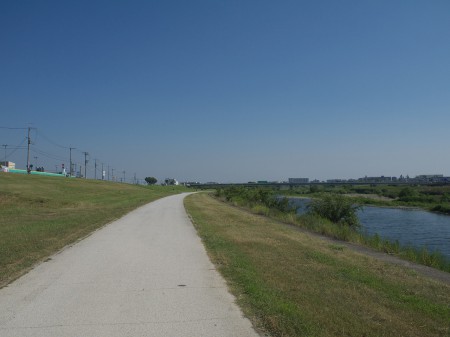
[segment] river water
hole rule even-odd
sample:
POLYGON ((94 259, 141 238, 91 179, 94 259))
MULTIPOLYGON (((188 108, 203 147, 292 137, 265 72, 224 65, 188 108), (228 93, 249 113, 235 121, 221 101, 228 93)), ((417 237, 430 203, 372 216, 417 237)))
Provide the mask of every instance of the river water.
MULTIPOLYGON (((387 208, 372 206, 364 206, 358 212, 358 217, 362 226, 361 230, 370 235, 377 234, 381 237, 393 241, 398 240, 402 246, 412 246, 417 248, 426 247, 430 251, 438 251, 448 259, 450 260, 450 216, 437 214, 426 211, 413 209, 387 208)), ((298 213, 300 214, 306 212, 306 207, 310 200, 306 199, 292 198, 291 201, 295 206, 299 206, 298 213)))

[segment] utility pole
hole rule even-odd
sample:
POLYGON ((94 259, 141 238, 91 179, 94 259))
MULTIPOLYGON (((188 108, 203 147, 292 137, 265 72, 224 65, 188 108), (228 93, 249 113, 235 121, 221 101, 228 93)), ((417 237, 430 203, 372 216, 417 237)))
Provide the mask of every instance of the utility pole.
POLYGON ((83 152, 84 156, 85 156, 85 160, 84 173, 85 173, 84 176, 86 180, 87 178, 87 172, 86 174, 88 159, 87 161, 87 156, 90 154, 87 152, 83 152))
POLYGON ((110 169, 112 170, 112 181, 114 181, 114 168, 110 169))
POLYGON ((28 127, 27 140, 28 138, 27 157, 27 173, 29 174, 31 173, 30 164, 30 143, 31 145, 30 133, 31 127, 28 127))
POLYGON ((73 168, 72 160, 72 156, 71 154, 73 149, 76 149, 72 147, 69 147, 70 153, 70 166, 69 173, 70 171, 70 176, 72 176, 73 168))
POLYGON ((102 170, 101 172, 102 176, 102 180, 104 180, 104 163, 102 163, 102 170))
POLYGON ((5 148, 5 152, 4 165, 7 166, 6 160, 7 161, 6 149, 8 145, 6 144, 1 145, 5 148))
POLYGON ((94 162, 95 163, 94 166, 95 170, 94 171, 94 178, 96 181, 97 177, 97 160, 95 157, 94 162))
POLYGON ((110 178, 110 169, 108 164, 107 169, 107 179, 109 182, 110 178))
POLYGON ((123 181, 125 184, 125 169, 123 172, 123 181))

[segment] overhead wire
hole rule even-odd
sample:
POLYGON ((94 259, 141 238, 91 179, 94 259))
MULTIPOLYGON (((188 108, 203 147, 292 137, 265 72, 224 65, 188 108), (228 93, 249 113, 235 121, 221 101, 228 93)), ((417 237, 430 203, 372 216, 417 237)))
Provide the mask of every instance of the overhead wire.
POLYGON ((57 155, 50 153, 47 152, 38 148, 35 146, 33 146, 30 150, 31 152, 40 154, 41 155, 50 159, 61 161, 66 161, 66 158, 61 157, 57 155))
MULTIPOLYGON (((49 151, 45 151, 35 145, 39 142, 37 141, 42 139, 47 142, 59 148, 64 149, 70 149, 72 148, 60 144, 49 137, 39 129, 34 127, 30 128, 26 127, 16 127, 0 126, 0 129, 17 130, 25 130, 30 129, 34 131, 34 136, 30 135, 30 140, 31 144, 30 151, 34 154, 40 155, 46 158, 60 162, 64 162, 68 159, 57 154, 51 153, 49 151)), ((7 153, 7 157, 9 157, 16 153, 19 150, 23 150, 27 149, 27 146, 23 146, 28 137, 25 137, 19 145, 12 147, 7 148, 13 150, 7 153)), ((101 168, 98 164, 96 169, 93 162, 90 166, 89 164, 86 169, 89 174, 93 174, 100 173, 100 177, 102 175, 101 168)), ((80 167, 84 167, 84 161, 82 160, 79 161, 73 160, 74 165, 79 162, 80 167)), ((83 154, 84 152, 75 148, 71 149, 79 153, 83 154)), ((115 178, 119 178, 118 173, 115 178)))
POLYGON ((7 153, 7 157, 9 157, 13 155, 17 150, 21 149, 25 149, 27 148, 26 146, 22 147, 22 146, 26 140, 26 138, 24 138, 20 144, 14 148, 12 152, 7 153))
MULTIPOLYGON (((39 133, 40 137, 41 137, 48 142, 55 146, 65 149, 69 149, 69 147, 61 145, 56 142, 52 140, 48 137, 39 129, 39 133)), ((37 136, 38 131, 36 128, 36 138, 37 136)))

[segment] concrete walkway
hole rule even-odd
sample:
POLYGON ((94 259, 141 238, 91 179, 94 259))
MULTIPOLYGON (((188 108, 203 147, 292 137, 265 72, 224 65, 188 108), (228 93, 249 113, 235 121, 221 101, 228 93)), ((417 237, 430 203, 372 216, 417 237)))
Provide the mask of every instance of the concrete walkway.
POLYGON ((203 246, 185 212, 183 205, 184 195, 177 195, 158 200, 140 208, 112 223, 71 247, 64 250, 8 286, 0 290, 0 336, 56 336, 60 337, 85 336, 105 337, 122 336, 138 337, 149 336, 173 337, 180 336, 204 337, 225 336, 258 336, 249 322, 234 303, 234 297, 229 294, 224 281, 209 260, 203 246))

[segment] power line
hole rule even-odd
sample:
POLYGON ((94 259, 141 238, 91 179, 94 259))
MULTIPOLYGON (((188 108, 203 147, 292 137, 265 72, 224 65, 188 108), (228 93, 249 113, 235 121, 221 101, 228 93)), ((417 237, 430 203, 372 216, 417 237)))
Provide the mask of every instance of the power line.
POLYGON ((57 155, 52 154, 44 151, 34 146, 31 150, 32 152, 37 153, 41 155, 50 159, 56 160, 59 161, 64 162, 66 159, 57 155))
POLYGON ((6 166, 7 159, 6 161, 7 157, 6 153, 6 149, 8 145, 9 144, 2 144, 2 145, 4 148, 4 154, 5 152, 4 159, 4 163, 6 166))
MULTIPOLYGON (((15 145, 3 144, 5 159, 10 159, 17 151, 27 149, 27 156, 26 160, 27 170, 30 171, 30 152, 36 157, 42 158, 41 161, 41 165, 47 161, 44 158, 64 163, 68 160, 55 149, 55 153, 41 149, 35 145, 39 140, 39 145, 40 145, 47 149, 48 145, 42 145, 42 140, 56 147, 70 151, 70 175, 74 174, 74 166, 79 164, 79 170, 82 170, 82 164, 73 162, 72 151, 77 149, 71 146, 65 146, 49 137, 40 129, 33 127, 20 127, 0 126, 0 129, 9 130, 27 130, 27 134, 19 145, 15 145), (23 146, 26 140, 27 144, 23 146)), ((96 157, 94 167, 87 167, 89 153, 78 150, 76 151, 84 155, 84 175, 86 179, 88 173, 93 175, 95 180, 97 178, 97 174, 100 169, 100 162, 101 164, 101 180, 109 180, 118 181, 122 172, 123 176, 123 182, 126 182, 126 174, 125 170, 119 172, 119 169, 115 169, 105 163, 101 163, 96 157)), ((135 176, 129 180, 134 179, 135 182, 140 179, 135 176)), ((1 141, 5 143, 11 141, 5 139, 1 141)))
POLYGON ((61 145, 47 137, 45 134, 44 135, 40 129, 39 131, 39 135, 43 138, 48 142, 55 146, 65 149, 66 149, 70 148, 62 145, 61 145))
POLYGON ((14 150, 8 153, 8 157, 11 157, 17 150, 21 149, 25 149, 28 147, 24 147, 21 145, 23 145, 26 139, 27 138, 24 138, 21 143, 17 146, 11 149, 15 149, 14 150))

